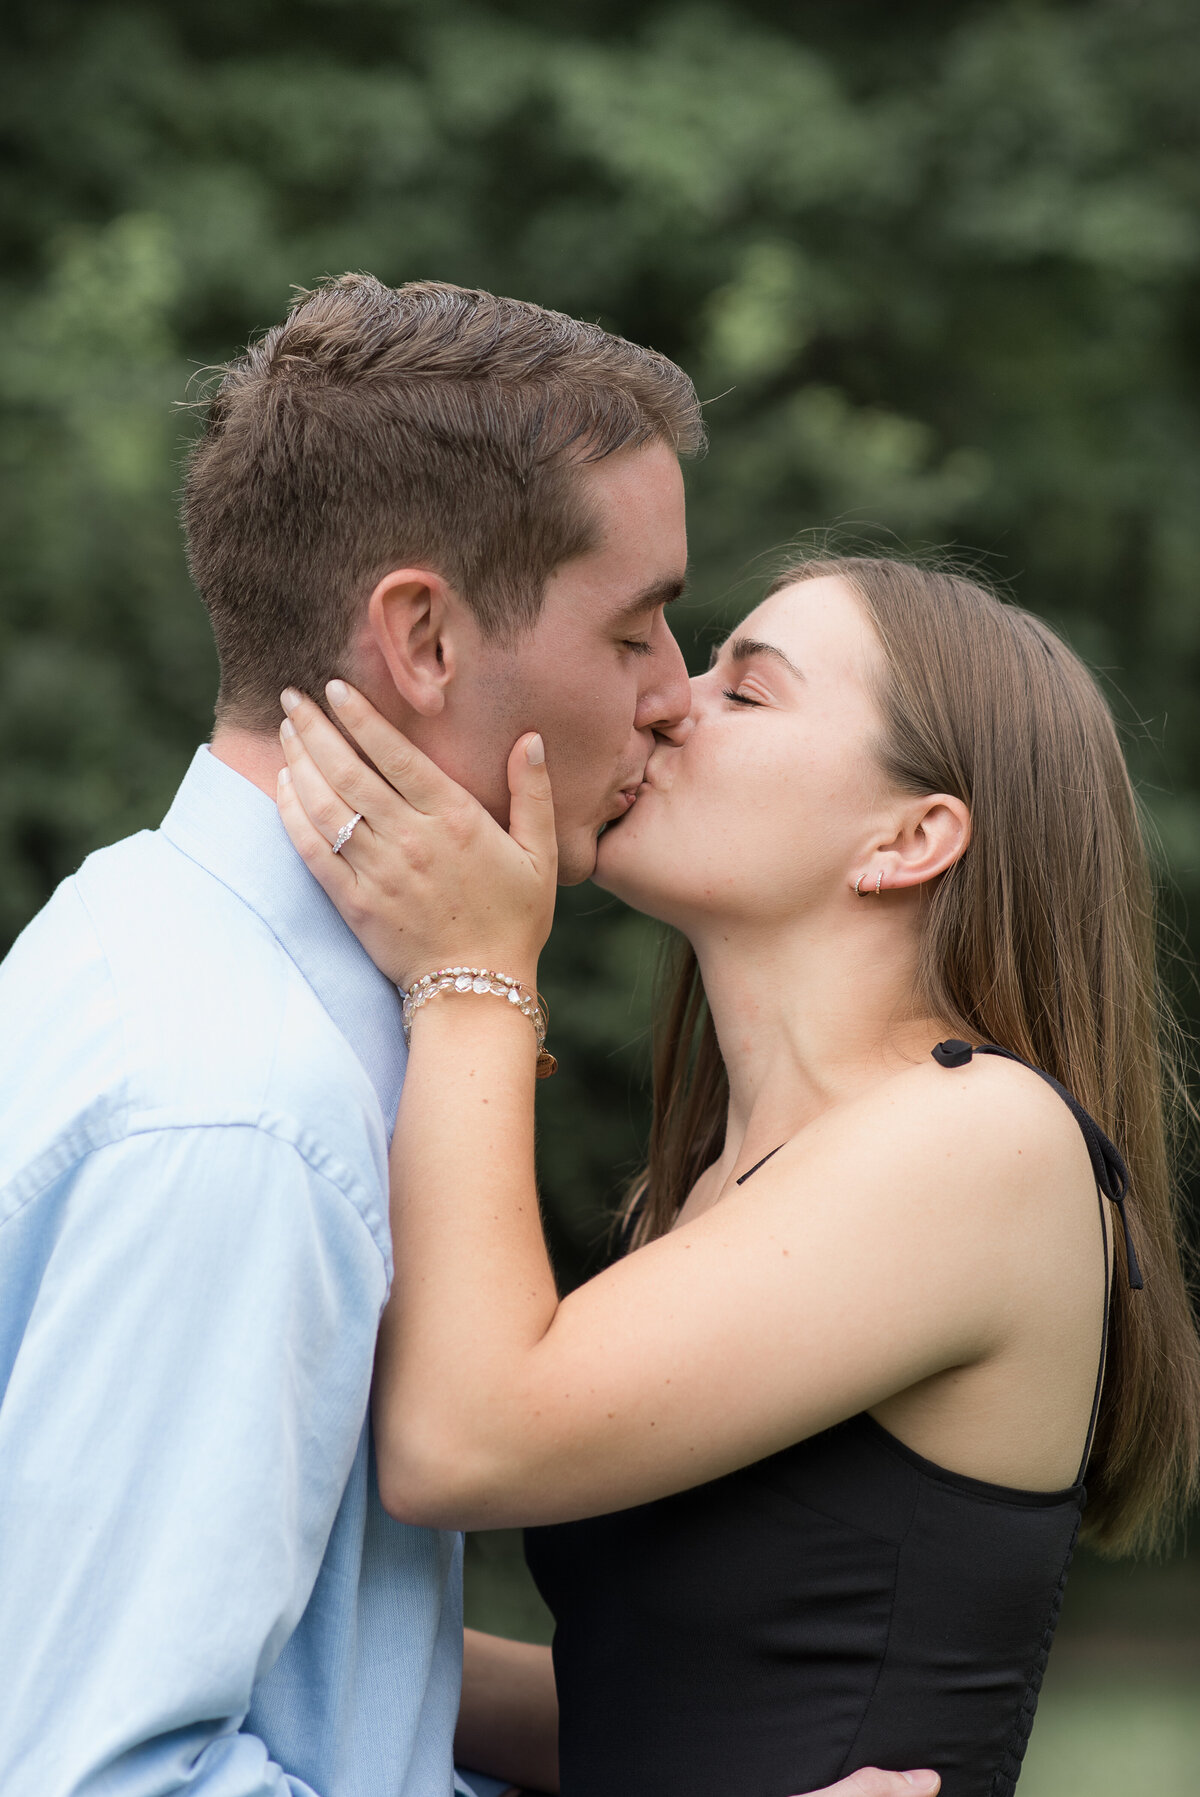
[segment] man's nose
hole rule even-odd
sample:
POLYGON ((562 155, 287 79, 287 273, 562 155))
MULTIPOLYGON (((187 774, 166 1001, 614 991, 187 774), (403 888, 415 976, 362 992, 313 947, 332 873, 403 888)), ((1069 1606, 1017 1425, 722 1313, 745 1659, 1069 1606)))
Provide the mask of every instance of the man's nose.
POLYGON ((676 744, 683 742, 692 730, 690 681, 682 653, 664 616, 655 633, 654 654, 646 659, 646 677, 639 698, 635 722, 638 729, 648 729, 676 744))

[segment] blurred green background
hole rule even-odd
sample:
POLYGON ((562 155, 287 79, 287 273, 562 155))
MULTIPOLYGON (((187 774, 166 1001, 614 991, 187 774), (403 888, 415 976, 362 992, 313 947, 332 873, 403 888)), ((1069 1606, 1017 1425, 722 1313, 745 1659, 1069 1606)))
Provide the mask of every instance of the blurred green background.
MULTIPOLYGON (((712 454, 689 471, 695 583, 680 633, 691 656, 757 597, 783 546, 819 526, 961 551, 1067 634, 1106 679, 1161 846, 1171 925, 1195 953, 1200 872, 1200 429, 1200 32, 1194 0, 1022 0, 673 3, 423 0, 187 0, 187 4, 8 0, 0 72, 2 283, 0 481, 0 950, 87 850, 158 819, 211 715, 215 671, 205 620, 188 584, 174 513, 191 378, 282 315, 294 287, 349 268, 483 285, 588 316, 677 358, 709 401, 712 454)), ((1031 1797, 1200 1792, 1200 1579, 1194 1559, 1109 1569, 1081 1561, 1021 1790, 1031 1797)), ((636 1163, 645 1127, 644 1071, 655 943, 648 928, 590 887, 567 894, 545 974, 563 1071, 542 1096, 542 1169, 555 1250, 566 1283, 601 1264, 613 1196, 636 1163)), ((506 1536, 471 1543, 469 1599, 476 1618, 536 1634, 543 1623, 506 1536)), ((1200 1009, 1180 974, 1184 1010, 1200 1009)))

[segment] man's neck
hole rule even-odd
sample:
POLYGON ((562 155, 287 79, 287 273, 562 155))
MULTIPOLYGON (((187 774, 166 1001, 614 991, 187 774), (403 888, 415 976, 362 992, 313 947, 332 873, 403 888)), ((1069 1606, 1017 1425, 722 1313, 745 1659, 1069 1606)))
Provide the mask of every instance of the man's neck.
POLYGON ((246 779, 274 801, 276 796, 277 777, 285 762, 281 745, 275 733, 259 732, 218 724, 210 741, 210 752, 221 762, 246 779))

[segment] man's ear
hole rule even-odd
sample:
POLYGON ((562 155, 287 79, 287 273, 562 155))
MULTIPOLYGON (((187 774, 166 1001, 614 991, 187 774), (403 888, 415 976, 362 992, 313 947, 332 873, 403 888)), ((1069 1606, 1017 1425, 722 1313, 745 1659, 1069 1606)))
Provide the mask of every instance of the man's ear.
POLYGON ((465 623, 464 606, 445 579, 431 570, 406 568, 390 572, 375 586, 367 605, 366 632, 369 648, 384 664, 399 698, 422 717, 438 716, 444 707, 447 689, 456 672, 460 635, 465 623))
POLYGON ((879 845, 878 856, 883 863, 883 888, 894 890, 922 885, 935 878, 960 859, 969 844, 971 833, 971 817, 967 805, 955 796, 941 793, 921 797, 908 802, 893 840, 879 845))

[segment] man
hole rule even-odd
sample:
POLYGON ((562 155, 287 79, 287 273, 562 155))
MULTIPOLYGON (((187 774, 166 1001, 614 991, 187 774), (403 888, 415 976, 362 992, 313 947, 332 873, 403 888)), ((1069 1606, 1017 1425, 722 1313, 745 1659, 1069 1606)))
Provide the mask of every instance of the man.
MULTIPOLYGON (((192 572, 212 618, 222 672, 212 744, 199 750, 162 827, 92 856, 32 923, 0 971, 0 1657, 0 1789, 9 1797, 186 1792, 213 1797, 448 1797, 461 1655, 460 1538, 394 1523, 379 1504, 366 1414, 374 1342, 391 1275, 385 1152, 404 1067, 399 1002, 294 855, 274 811, 279 690, 345 672, 408 734, 500 814, 507 749, 524 728, 541 729, 553 769, 564 879, 587 878, 599 829, 627 806, 656 734, 687 731, 686 671, 663 614, 683 585, 685 549, 679 457, 701 444, 699 408, 687 377, 662 357, 534 306, 430 283, 393 290, 351 275, 318 290, 226 372, 189 465, 184 510, 192 572)), ((545 1654, 475 1642, 483 1695, 464 1707, 468 1742, 501 1778, 534 1779, 542 1766, 478 1733, 494 1692, 545 1689, 545 1654)), ((914 1791, 900 1775, 880 1776, 880 1793, 914 1791)), ((874 1795, 865 1774, 837 1790, 874 1795)))

